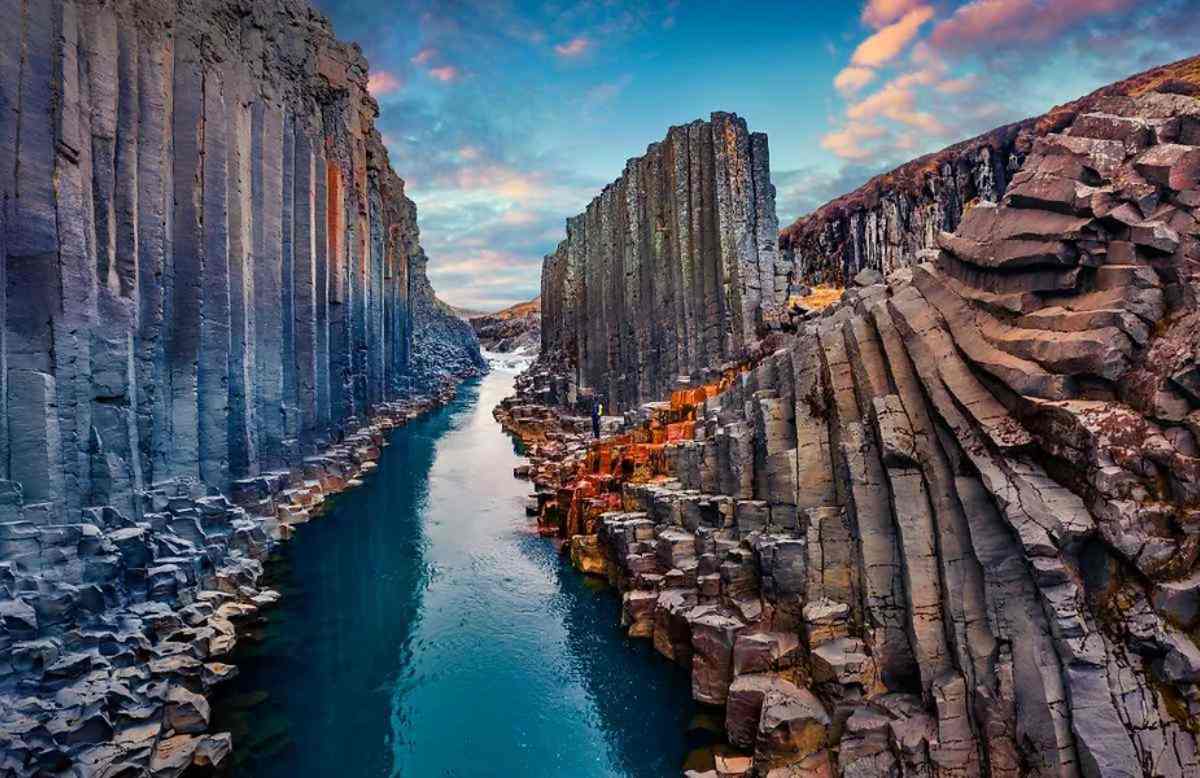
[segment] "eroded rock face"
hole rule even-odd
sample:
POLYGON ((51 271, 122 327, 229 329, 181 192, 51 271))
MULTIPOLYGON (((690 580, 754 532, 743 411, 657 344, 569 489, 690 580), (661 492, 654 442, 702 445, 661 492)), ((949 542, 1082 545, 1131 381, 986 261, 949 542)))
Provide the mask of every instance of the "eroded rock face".
POLYGON ((468 328, 450 338, 425 277, 414 206, 406 197, 373 124, 378 108, 367 92, 367 67, 358 48, 335 41, 327 21, 299 1, 150 0, 5 2, 0 40, 0 274, 0 634, 0 773, 56 772, 78 765, 89 775, 145 770, 166 776, 223 759, 229 738, 209 734, 205 690, 234 671, 218 660, 234 646, 234 625, 274 598, 256 587, 264 554, 331 494, 370 473, 387 429, 417 413, 414 386, 443 399, 453 376, 479 369, 478 349, 468 328))
MULTIPOLYGON (((999 203, 1038 137, 1059 132, 1076 120, 1079 132, 1119 143, 1144 137, 1149 130, 1142 119, 1114 121, 1097 106, 1104 97, 1133 94, 1165 84, 1188 92, 1195 86, 1177 79, 1195 65, 1193 59, 1148 71, 1056 108, 1042 116, 1007 125, 913 161, 876 178, 799 219, 780 232, 780 252, 792 270, 792 289, 819 282, 845 286, 865 267, 888 273, 918 263, 921 250, 936 248, 939 232, 955 230, 970 206, 978 202, 999 203)), ((1055 193, 1056 200, 1070 205, 1073 193, 1055 193)))
POLYGON ((572 402, 586 389, 618 411, 667 394, 681 375, 695 377, 745 355, 762 330, 778 324, 785 297, 787 269, 781 264, 777 248, 777 226, 766 135, 749 133, 743 120, 732 114, 714 113, 710 120, 672 128, 665 139, 648 147, 646 155, 628 162, 623 175, 593 200, 584 213, 567 221, 567 237, 544 262, 542 282, 542 361, 564 375, 557 402, 572 402))
POLYGON ((622 588, 630 635, 651 635, 659 652, 691 666, 695 698, 725 704, 730 743, 752 757, 756 774, 1187 776, 1200 771, 1195 721, 1200 714, 1200 652, 1196 641, 1198 560, 1200 300, 1200 99, 1165 81, 1134 94, 1105 94, 1032 140, 1001 197, 966 208, 955 232, 942 231, 909 269, 863 280, 823 314, 769 340, 775 349, 749 366, 629 414, 622 433, 593 444, 577 432, 585 420, 539 412, 528 400, 548 397, 554 376, 538 365, 518 381, 519 395, 496 411, 500 420, 528 440, 542 528, 560 534, 594 533, 607 558, 607 578, 622 588))

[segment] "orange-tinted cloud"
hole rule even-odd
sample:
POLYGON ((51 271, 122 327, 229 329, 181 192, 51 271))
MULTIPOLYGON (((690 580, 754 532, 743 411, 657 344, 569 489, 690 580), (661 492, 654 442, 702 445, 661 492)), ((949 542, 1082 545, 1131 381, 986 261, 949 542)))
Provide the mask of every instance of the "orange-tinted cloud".
POLYGON ((369 74, 368 81, 368 90, 371 95, 377 97, 397 91, 402 88, 403 82, 391 72, 384 70, 378 70, 369 74))
POLYGON ((875 78, 875 72, 869 68, 859 67, 851 65, 845 68, 837 75, 834 81, 835 87, 844 95, 854 94, 858 92, 875 78))
POLYGON ((942 133, 946 128, 933 115, 916 109, 915 98, 911 90, 896 82, 890 82, 881 89, 863 100, 848 107, 846 113, 848 118, 857 122, 886 118, 929 133, 942 133))
POLYGON ((863 67, 877 67, 885 64, 899 55, 916 36, 921 26, 933 17, 933 9, 928 6, 921 6, 908 12, 898 21, 883 28, 862 42, 856 49, 851 60, 852 65, 863 67))
POLYGON ((893 22, 912 10, 923 4, 923 0, 869 0, 862 12, 861 18, 864 23, 876 29, 880 28, 893 22))
POLYGON ((565 57, 576 57, 585 53, 591 46, 591 42, 589 38, 585 36, 577 36, 569 41, 558 44, 554 47, 555 52, 560 56, 565 57))
POLYGON ((1093 17, 1125 10, 1136 4, 1137 0, 976 0, 958 9, 952 16, 935 27, 930 37, 931 43, 941 49, 967 51, 979 44, 1017 41, 1036 42, 1050 40, 1064 30, 1093 17))
POLYGON ((842 159, 861 160, 871 156, 873 151, 866 142, 878 139, 884 136, 886 132, 881 126, 867 122, 849 124, 840 130, 826 134, 821 141, 821 146, 842 159))
POLYGON ((428 72, 435 79, 444 83, 447 83, 458 80, 462 75, 462 71, 457 67, 450 65, 445 66, 430 68, 428 72))
POLYGON ((417 52, 411 59, 411 63, 419 65, 425 65, 430 63, 437 54, 436 49, 426 47, 417 52))

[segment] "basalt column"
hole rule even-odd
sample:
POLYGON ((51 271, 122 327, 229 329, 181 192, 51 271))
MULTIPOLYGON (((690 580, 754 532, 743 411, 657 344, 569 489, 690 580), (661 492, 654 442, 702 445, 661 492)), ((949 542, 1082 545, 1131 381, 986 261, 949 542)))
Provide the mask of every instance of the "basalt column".
POLYGON ((3 194, 0 273, 4 276, 0 370, 0 476, 19 482, 25 504, 45 503, 49 511, 109 504, 133 518, 140 510, 136 493, 163 480, 186 478, 226 490, 237 478, 291 466, 318 449, 339 425, 400 393, 410 350, 408 260, 418 250, 414 210, 372 124, 378 108, 366 90, 366 64, 356 50, 335 41, 325 21, 298 2, 228 4, 198 0, 95 3, 2 1, 7 19, 0 63, 0 176, 3 194), (280 48, 282 39, 306 42, 295 50, 280 48))
POLYGON ((776 326, 784 301, 787 274, 778 258, 773 187, 770 182, 766 135, 748 133, 745 122, 733 114, 714 113, 710 121, 672 128, 664 141, 650 145, 645 156, 628 161, 622 176, 603 190, 582 214, 567 221, 567 237, 545 261, 542 278, 542 352, 547 364, 566 364, 567 373, 562 400, 572 400, 588 389, 616 410, 664 395, 681 376, 699 378, 705 371, 741 357, 766 329, 776 326))

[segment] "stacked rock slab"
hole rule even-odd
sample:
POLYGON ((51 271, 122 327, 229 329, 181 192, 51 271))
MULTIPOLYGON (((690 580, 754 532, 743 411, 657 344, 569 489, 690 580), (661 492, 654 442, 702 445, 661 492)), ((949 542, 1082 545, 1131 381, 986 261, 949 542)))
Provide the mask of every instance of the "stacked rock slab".
POLYGON ((542 278, 542 360, 564 374, 558 402, 572 402, 587 390, 615 409, 629 408, 669 392, 680 375, 698 377, 706 370, 741 357, 764 329, 777 325, 786 289, 787 272, 779 263, 776 219, 766 135, 748 132, 744 120, 730 113, 713 113, 710 120, 672 128, 665 139, 648 147, 646 155, 629 161, 622 176, 604 189, 583 214, 567 220, 567 237, 544 262, 542 278))
POLYGON ((1056 108, 1046 114, 1007 125, 903 165, 830 202, 781 230, 779 250, 793 269, 792 283, 797 287, 816 283, 847 285, 862 269, 871 268, 885 273, 917 263, 920 250, 936 247, 938 233, 956 229, 966 209, 976 201, 999 202, 1037 137, 1059 131, 1079 113, 1087 113, 1104 97, 1133 94, 1193 75, 1200 58, 1193 58, 1151 70, 1102 88, 1089 95, 1056 108))
MULTIPOLYGON (((364 460, 356 436, 372 434, 368 419, 406 417, 415 406, 393 403, 410 393, 418 350, 440 344, 412 337, 438 316, 419 253, 415 208, 388 164, 360 50, 336 41, 327 21, 297 0, 1 1, 0 36, 0 447, 0 773, 63 770, 93 745, 96 764, 126 759, 144 766, 173 728, 161 724, 169 670, 180 670, 190 692, 203 691, 202 647, 216 645, 202 623, 232 600, 248 601, 257 556, 316 496, 354 478, 364 460), (100 748, 132 726, 130 750, 100 748), (180 628, 196 634, 168 640, 180 628)), ((478 351, 468 331, 439 362, 462 373, 478 368, 478 351)), ((178 743, 160 755, 188 764, 178 743)), ((173 731, 195 735, 195 722, 173 731)))
MULTIPOLYGON (((632 478, 643 466, 619 447, 567 473, 596 495, 581 502, 568 482, 539 500, 545 508, 571 503, 610 511, 595 517, 598 564, 624 591, 624 620, 633 635, 651 636, 660 652, 691 668, 695 698, 725 705, 729 743, 753 755, 753 767, 734 774, 1188 776, 1200 772, 1196 722, 1200 720, 1200 250, 1200 99, 1165 90, 1110 96, 1034 142, 999 203, 976 203, 918 264, 883 283, 857 287, 721 391, 647 408, 670 441, 676 413, 695 417, 692 439, 666 444, 659 479, 632 478), (618 512, 602 490, 624 481, 618 512)), ((559 452, 534 466, 534 479, 560 471, 565 437, 545 437, 559 452)))

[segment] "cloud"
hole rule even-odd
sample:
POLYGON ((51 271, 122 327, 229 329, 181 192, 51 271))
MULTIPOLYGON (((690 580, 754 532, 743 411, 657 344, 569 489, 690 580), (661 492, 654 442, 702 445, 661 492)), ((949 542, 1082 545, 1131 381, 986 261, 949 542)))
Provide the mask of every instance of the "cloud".
POLYGON ((412 65, 425 69, 430 78, 443 83, 451 83, 459 80, 465 75, 463 69, 459 65, 448 63, 446 54, 441 50, 432 46, 424 46, 415 53, 409 60, 412 65))
POLYGON ((923 4, 923 0, 870 0, 864 8, 861 17, 862 22, 873 28, 878 29, 900 18, 910 11, 923 4))
POLYGON ((431 68, 428 71, 430 76, 439 81, 446 83, 456 81, 462 77, 462 71, 457 67, 449 65, 431 68))
POLYGON ((883 28, 863 41, 855 50, 850 61, 854 65, 868 67, 879 67, 889 62, 901 53, 904 49, 917 35, 921 26, 932 18, 934 13, 930 6, 920 6, 905 14, 900 20, 883 28))
POLYGON ((907 125, 931 134, 939 134, 945 131, 944 125, 935 117, 927 112, 917 110, 914 93, 902 82, 904 77, 897 81, 890 82, 877 92, 847 108, 846 115, 851 120, 860 121, 884 118, 907 125))
POLYGON ((1057 37, 1065 30, 1097 17, 1129 10, 1138 0, 975 0, 955 10, 953 16, 937 24, 930 36, 931 44, 941 49, 961 53, 967 53, 980 47, 991 48, 1016 42, 1044 42, 1057 37))
POLYGON ((566 42, 555 45, 554 50, 560 57, 573 58, 580 56, 590 49, 591 43, 590 39, 586 36, 577 36, 566 42))
POLYGON ((833 170, 815 166, 783 171, 772 171, 772 179, 777 191, 777 210, 781 225, 791 224, 795 219, 814 210, 838 196, 854 190, 874 175, 888 169, 889 160, 875 160, 870 165, 851 162, 833 170))
POLYGON ((860 122, 847 125, 840 130, 828 133, 821 140, 821 146, 840 158, 852 160, 861 160, 871 157, 874 151, 867 142, 878 139, 886 135, 886 130, 879 125, 867 122, 860 122))
POLYGON ((839 72, 834 81, 835 86, 844 96, 856 93, 872 81, 876 75, 873 69, 851 65, 839 72))
POLYGON ((625 74, 613 81, 601 83, 588 90, 584 97, 583 103, 585 112, 590 113, 610 103, 615 99, 631 84, 633 79, 630 74, 625 74))
POLYGON ((949 79, 937 84, 935 88, 941 93, 951 95, 962 94, 974 90, 978 81, 977 76, 969 75, 961 78, 949 79))
POLYGON ((385 70, 378 70, 370 73, 368 80, 368 90, 372 96, 377 97, 399 91, 403 86, 403 81, 392 72, 385 70))

